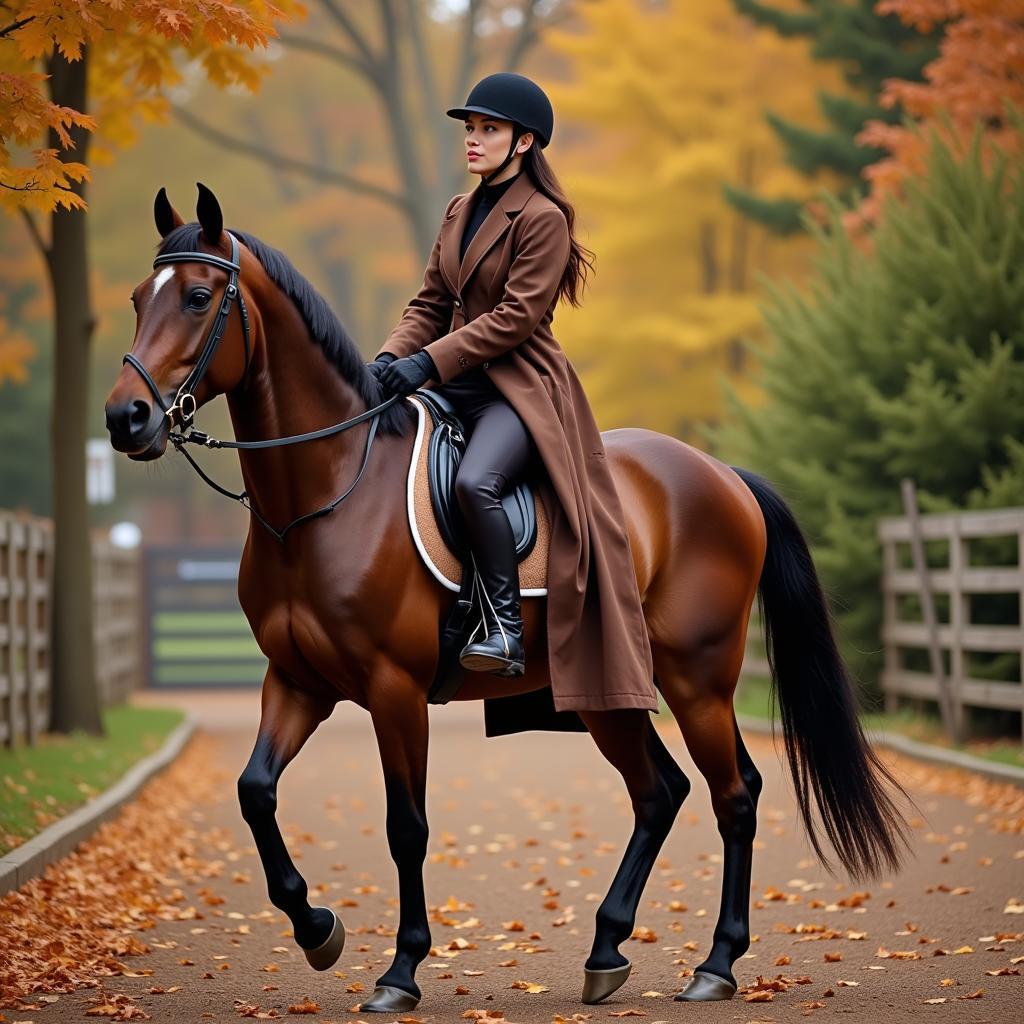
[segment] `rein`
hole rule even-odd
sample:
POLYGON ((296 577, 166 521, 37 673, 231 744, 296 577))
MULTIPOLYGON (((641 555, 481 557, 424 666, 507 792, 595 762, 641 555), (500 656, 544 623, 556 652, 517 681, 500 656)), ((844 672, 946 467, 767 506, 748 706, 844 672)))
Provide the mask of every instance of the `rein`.
POLYGON ((245 358, 242 381, 248 372, 251 355, 249 320, 243 296, 238 286, 239 260, 238 242, 230 232, 225 232, 231 240, 231 260, 199 251, 158 255, 152 266, 184 262, 204 262, 229 271, 229 277, 218 309, 197 362, 177 391, 173 402, 169 405, 145 366, 130 352, 124 355, 121 365, 130 364, 141 376, 166 416, 173 424, 176 413, 187 434, 171 431, 168 437, 176 451, 183 455, 201 479, 219 493, 239 502, 281 543, 292 528, 300 523, 329 514, 351 493, 365 471, 382 412, 403 397, 396 394, 384 402, 345 421, 314 431, 272 439, 244 442, 218 440, 193 427, 197 406, 194 393, 204 376, 220 344, 233 303, 237 298, 243 327, 245 358), (286 446, 331 436, 368 420, 372 420, 367 436, 363 458, 358 474, 342 494, 315 510, 297 517, 280 530, 271 525, 253 506, 247 491, 232 492, 210 478, 185 448, 190 443, 215 448, 251 450, 286 446))

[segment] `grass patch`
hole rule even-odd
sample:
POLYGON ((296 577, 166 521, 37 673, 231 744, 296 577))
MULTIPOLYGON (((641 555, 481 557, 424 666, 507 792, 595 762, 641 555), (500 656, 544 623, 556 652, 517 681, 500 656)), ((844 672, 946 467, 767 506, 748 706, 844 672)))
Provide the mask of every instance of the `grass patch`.
MULTIPOLYGON (((934 714, 905 707, 894 713, 872 712, 863 714, 861 720, 866 730, 894 733, 916 741, 963 752, 990 761, 1024 767, 1024 745, 1007 738, 972 738, 962 745, 953 744, 945 735, 940 718, 934 714)), ((769 719, 770 682, 764 678, 753 677, 743 679, 738 687, 734 703, 736 713, 754 718, 769 719)))
POLYGON ((179 710, 123 705, 103 710, 106 737, 95 737, 79 731, 67 735, 47 734, 40 736, 37 745, 0 750, 0 854, 6 853, 66 814, 116 783, 135 763, 156 751, 185 715, 179 710))

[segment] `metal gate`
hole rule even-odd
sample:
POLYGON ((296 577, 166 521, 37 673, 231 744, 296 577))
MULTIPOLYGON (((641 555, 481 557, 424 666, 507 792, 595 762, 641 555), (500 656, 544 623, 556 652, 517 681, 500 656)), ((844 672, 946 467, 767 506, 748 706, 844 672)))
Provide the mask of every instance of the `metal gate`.
POLYGON ((240 548, 232 546, 173 545, 146 548, 144 552, 149 686, 156 688, 207 686, 259 686, 263 681, 267 660, 258 647, 237 599, 237 579, 240 548))

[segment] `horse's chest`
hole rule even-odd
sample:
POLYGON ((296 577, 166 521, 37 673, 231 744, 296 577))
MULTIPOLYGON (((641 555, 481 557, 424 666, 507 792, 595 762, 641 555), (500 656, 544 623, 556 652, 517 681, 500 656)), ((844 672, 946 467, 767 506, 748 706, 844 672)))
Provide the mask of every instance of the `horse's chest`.
POLYGON ((240 574, 240 598, 258 645, 269 660, 298 680, 309 674, 337 681, 346 674, 346 663, 350 668, 352 663, 338 652, 359 648, 358 626, 345 612, 353 605, 339 594, 337 586, 328 586, 321 580, 311 582, 307 574, 294 571, 288 572, 263 571, 248 587, 244 586, 246 573, 240 574))

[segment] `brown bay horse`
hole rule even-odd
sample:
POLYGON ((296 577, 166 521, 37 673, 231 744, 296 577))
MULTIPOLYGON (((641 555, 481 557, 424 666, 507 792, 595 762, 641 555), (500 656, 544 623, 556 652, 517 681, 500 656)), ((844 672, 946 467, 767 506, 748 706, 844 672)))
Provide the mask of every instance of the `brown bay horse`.
MULTIPOLYGON (((262 692, 262 716, 253 752, 237 783, 242 812, 254 835, 272 902, 291 920, 295 940, 318 970, 331 968, 343 950, 345 930, 332 908, 312 906, 275 821, 280 774, 339 701, 348 699, 369 712, 377 736, 387 795, 386 832, 399 880, 400 916, 393 961, 360 1009, 396 1013, 414 1008, 421 996, 414 972, 432 947, 422 875, 428 837, 425 803, 428 732, 427 694, 438 655, 438 624, 454 596, 436 581, 418 556, 406 521, 405 484, 415 429, 412 402, 385 398, 358 350, 323 300, 282 254, 244 232, 225 231, 217 198, 201 184, 196 222, 185 224, 160 189, 154 211, 161 241, 153 272, 132 292, 138 320, 133 346, 105 404, 111 444, 134 460, 158 459, 171 441, 179 448, 199 406, 226 394, 251 516, 239 571, 239 599, 268 665, 262 692), (285 446, 243 447, 323 429, 342 420, 344 428, 285 446)), ((790 766, 802 819, 819 858, 827 839, 842 866, 858 879, 899 867, 907 829, 888 789, 895 784, 866 742, 857 719, 854 692, 836 648, 828 610, 804 537, 790 510, 769 484, 664 434, 628 428, 603 432, 608 459, 622 503, 655 666, 655 682, 708 786, 724 848, 721 905, 710 951, 677 1000, 729 999, 737 989, 731 966, 748 949, 751 861, 761 780, 737 729, 733 703, 752 603, 759 596, 790 766)), ((597 1003, 624 983, 631 967, 617 947, 631 935, 642 890, 691 784, 660 739, 646 710, 579 712, 600 751, 622 775, 634 809, 634 829, 607 895, 597 909, 592 951, 584 966, 583 1001, 597 1003)), ((456 699, 471 700, 537 690, 546 641, 543 596, 523 600, 527 672, 517 679, 472 672, 456 699)))

